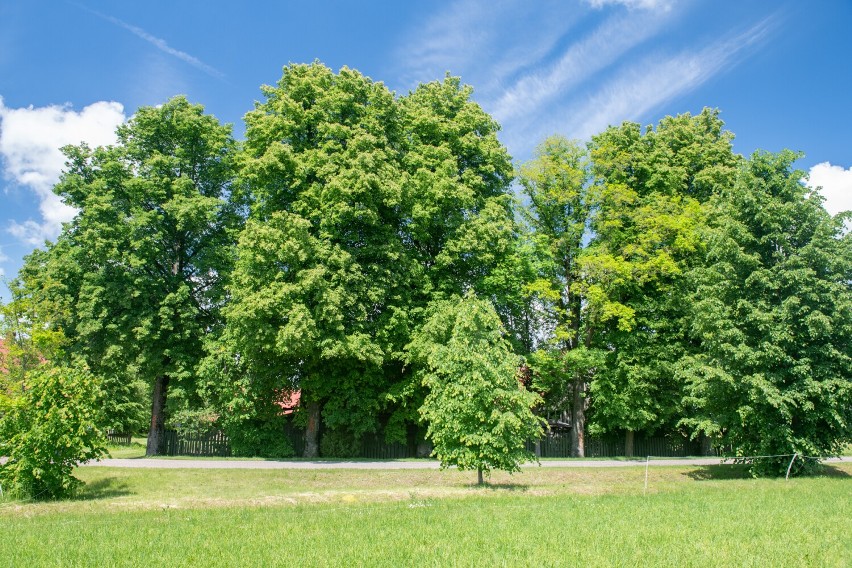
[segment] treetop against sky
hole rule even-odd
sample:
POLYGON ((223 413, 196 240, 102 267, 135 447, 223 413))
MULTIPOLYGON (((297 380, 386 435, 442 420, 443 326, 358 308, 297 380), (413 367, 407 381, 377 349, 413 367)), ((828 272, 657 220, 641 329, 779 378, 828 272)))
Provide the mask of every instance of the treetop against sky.
POLYGON ((728 129, 736 133, 735 151, 748 155, 757 147, 775 152, 787 147, 806 153, 797 166, 810 173, 810 184, 822 186, 831 213, 852 208, 852 164, 847 137, 852 121, 846 96, 852 85, 852 37, 846 32, 852 20, 852 4, 842 0, 815 3, 761 0, 746 3, 666 0, 557 0, 529 3, 513 0, 494 5, 486 0, 460 0, 448 2, 290 5, 255 7, 241 4, 169 3, 163 1, 118 5, 101 0, 78 3, 38 0, 0 4, 0 274, 12 278, 26 253, 55 236, 75 212, 51 192, 64 163, 58 147, 83 141, 93 146, 114 143, 115 129, 142 105, 157 105, 180 93, 234 127, 238 139, 244 135, 243 116, 261 96, 258 86, 276 81, 286 63, 321 60, 335 70, 346 65, 388 85, 400 96, 421 82, 439 79, 449 72, 475 88, 474 99, 502 125, 501 139, 515 159, 525 161, 545 136, 556 133, 585 141, 608 125, 630 120, 650 125, 666 114, 697 113, 705 106, 720 108, 728 129))

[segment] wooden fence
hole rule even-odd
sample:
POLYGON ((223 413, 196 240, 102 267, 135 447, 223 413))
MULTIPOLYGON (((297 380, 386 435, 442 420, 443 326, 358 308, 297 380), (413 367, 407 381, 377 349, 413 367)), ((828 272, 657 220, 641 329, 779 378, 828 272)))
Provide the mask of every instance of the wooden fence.
POLYGON ((110 444, 119 445, 131 445, 131 434, 126 434, 118 433, 112 430, 107 431, 107 439, 110 444))
POLYGON ((182 433, 172 430, 166 430, 164 433, 161 453, 170 456, 195 456, 228 457, 232 455, 229 441, 226 435, 218 431, 197 435, 182 433))
POLYGON ((396 442, 386 442, 383 436, 376 434, 367 434, 362 439, 361 451, 359 457, 371 459, 401 459, 415 456, 416 448, 413 448, 409 445, 396 442))
MULTIPOLYGON (((640 434, 636 434, 634 440, 633 456, 676 457, 687 457, 701 454, 700 443, 692 441, 679 435, 645 437, 640 434)), ((587 436, 585 438, 585 457, 625 457, 625 441, 623 435, 587 436)), ((570 433, 566 432, 550 433, 539 441, 539 457, 552 458, 570 457, 571 453, 570 438, 570 433)), ((535 451, 535 442, 530 442, 527 446, 530 451, 535 451)))
MULTIPOLYGON (((213 456, 226 457, 232 454, 227 436, 220 432, 213 432, 202 435, 181 434, 172 430, 167 430, 164 436, 162 453, 166 455, 199 456, 213 456)), ((681 457, 701 454, 700 444, 677 435, 647 437, 637 433, 634 439, 634 456, 681 457)), ((367 434, 362 438, 361 451, 357 457, 372 459, 402 459, 416 456, 416 445, 385 441, 381 434, 367 434)), ((585 437, 585 457, 623 457, 625 448, 624 437, 615 435, 585 437)), ((543 458, 559 458, 570 457, 570 435, 566 432, 548 434, 539 441, 539 455, 543 458)), ((289 437, 296 455, 301 455, 304 447, 303 432, 291 427, 281 434, 289 437)), ((535 453, 535 442, 527 442, 527 448, 535 453)))

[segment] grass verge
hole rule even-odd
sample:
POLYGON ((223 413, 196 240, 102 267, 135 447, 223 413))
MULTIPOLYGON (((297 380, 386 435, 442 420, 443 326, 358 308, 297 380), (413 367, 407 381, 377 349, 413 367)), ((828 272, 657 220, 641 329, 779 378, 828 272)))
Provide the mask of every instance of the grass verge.
POLYGON ((78 500, 47 503, 0 503, 0 559, 12 565, 209 566, 300 565, 318 566, 481 565, 561 566, 579 564, 594 566, 662 565, 667 566, 846 566, 852 558, 852 522, 848 514, 852 500, 852 463, 827 467, 824 476, 789 480, 752 480, 737 466, 651 467, 647 495, 643 495, 644 467, 585 469, 531 469, 515 476, 495 474, 487 488, 472 486, 475 474, 454 471, 410 470, 140 470, 84 467, 77 472, 87 483, 78 500))

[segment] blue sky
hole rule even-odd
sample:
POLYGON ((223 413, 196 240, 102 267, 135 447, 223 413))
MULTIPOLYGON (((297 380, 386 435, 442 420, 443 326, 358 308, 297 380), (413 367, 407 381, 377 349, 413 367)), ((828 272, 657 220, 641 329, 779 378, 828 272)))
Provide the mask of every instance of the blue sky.
POLYGON ((111 144, 115 127, 142 105, 155 105, 183 93, 243 135, 242 117, 260 97, 259 85, 276 83, 286 63, 319 60, 335 69, 349 65, 403 95, 419 83, 441 78, 448 71, 474 87, 476 100, 503 125, 501 138, 517 161, 526 160, 543 137, 555 133, 584 140, 607 126, 629 120, 651 125, 665 115, 699 111, 705 106, 719 108, 740 153, 790 148, 807 154, 798 164, 824 192, 828 211, 852 209, 852 1, 716 0, 482 0, 387 2, 219 2, 203 0, 129 2, 38 0, 0 0, 0 273, 13 278, 25 254, 56 233, 75 214, 50 192, 62 167, 61 145, 86 141, 92 144, 111 144))

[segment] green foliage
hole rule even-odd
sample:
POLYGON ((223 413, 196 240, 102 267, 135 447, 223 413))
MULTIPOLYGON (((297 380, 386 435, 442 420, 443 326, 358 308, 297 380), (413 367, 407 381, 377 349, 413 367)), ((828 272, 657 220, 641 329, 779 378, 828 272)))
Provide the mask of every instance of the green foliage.
POLYGON ((579 262, 589 236, 588 229, 594 204, 588 190, 588 159, 586 151, 575 143, 560 137, 552 137, 544 141, 537 150, 536 158, 520 167, 519 181, 529 200, 529 206, 524 212, 533 232, 531 236, 534 248, 537 278, 527 286, 528 293, 535 298, 540 325, 549 330, 551 335, 545 343, 551 347, 568 350, 576 348, 583 343, 586 322, 583 313, 582 279, 579 262))
POLYGON ((526 390, 517 378, 522 359, 512 354, 510 346, 503 337, 503 331, 499 318, 490 303, 469 293, 463 298, 454 298, 437 304, 432 315, 409 346, 411 362, 419 368, 419 376, 429 391, 419 412, 428 425, 427 435, 434 443, 434 454, 441 462, 442 469, 452 465, 464 470, 474 469, 487 474, 493 469, 515 472, 520 471, 520 463, 536 459, 525 447, 526 442, 541 437, 543 420, 533 414, 532 408, 541 402, 540 396, 526 390))
POLYGON ((608 351, 590 386, 592 405, 592 431, 645 430, 672 426, 683 413, 681 402, 683 387, 675 372, 680 359, 694 347, 686 336, 689 286, 683 275, 702 261, 702 228, 706 221, 706 201, 731 187, 740 158, 731 149, 732 134, 724 130, 717 111, 705 109, 699 114, 668 117, 643 132, 637 123, 625 123, 593 137, 590 147, 594 184, 590 189, 596 208, 591 225, 594 236, 581 259, 586 297, 597 324, 595 344, 608 351))
POLYGON ((286 418, 282 416, 265 416, 237 422, 230 421, 222 424, 223 429, 228 437, 233 456, 275 458, 286 458, 293 457, 295 453, 293 446, 286 432, 288 423, 286 418))
POLYGON ((343 430, 328 430, 323 433, 320 443, 320 455, 324 457, 345 458, 355 457, 359 454, 361 447, 360 440, 351 434, 353 433, 343 430))
POLYGON ((158 107, 141 107, 127 123, 119 127, 116 146, 92 149, 84 145, 65 148, 67 167, 54 191, 69 205, 80 210, 55 243, 27 258, 21 277, 24 290, 31 299, 39 322, 66 335, 68 355, 82 356, 95 374, 103 378, 111 406, 107 422, 122 431, 138 427, 140 414, 151 409, 138 398, 156 378, 162 383, 163 403, 171 383, 173 407, 197 404, 194 383, 195 368, 202 354, 202 339, 219 324, 218 309, 224 300, 222 283, 231 262, 231 229, 240 221, 226 199, 232 178, 232 154, 236 146, 229 128, 179 96, 158 107))
POLYGON ((551 410, 570 408, 572 395, 573 383, 577 377, 588 378, 594 377, 605 361, 606 351, 599 349, 582 346, 570 350, 552 349, 540 349, 530 355, 530 364, 534 372, 532 386, 535 391, 545 393, 551 410))
MULTIPOLYGON (((689 386, 686 401, 695 414, 682 421, 695 431, 717 437, 722 445, 731 447, 735 455, 805 454, 815 456, 838 455, 852 435, 852 238, 843 232, 842 218, 832 218, 821 206, 820 196, 810 193, 801 181, 803 174, 791 167, 798 155, 788 151, 777 154, 756 153, 742 169, 734 188, 715 199, 705 264, 691 271, 695 291, 691 299, 691 335, 702 346, 697 354, 684 360, 682 373, 689 386)), ((772 463, 761 459, 752 466, 755 473, 784 474, 787 459, 772 463)))
POLYGON ((97 379, 81 366, 56 366, 46 363, 26 373, 22 394, 13 398, 0 398, 0 455, 8 456, 8 461, 0 467, 0 478, 5 489, 23 497, 35 499, 52 499, 71 495, 81 482, 71 474, 78 463, 104 456, 106 440, 100 428, 103 392, 97 379))
POLYGON ((247 130, 237 190, 250 216, 239 241, 229 303, 224 311, 228 323, 204 368, 223 415, 257 406, 254 401, 273 397, 275 392, 300 389, 305 403, 321 405, 325 427, 349 431, 356 437, 379 428, 379 416, 390 421, 390 432, 402 432, 414 420, 423 392, 403 368, 404 349, 430 301, 473 287, 494 299, 506 313, 517 313, 516 232, 510 194, 511 162, 496 137, 497 124, 470 99, 471 91, 454 78, 422 85, 405 97, 397 98, 383 85, 345 67, 338 72, 316 63, 286 66, 277 85, 264 88, 265 100, 246 116, 247 130))
POLYGON ((385 359, 401 349, 399 334, 407 331, 407 315, 395 305, 407 286, 406 261, 397 234, 401 194, 395 149, 398 145, 396 102, 385 86, 345 68, 338 75, 320 64, 287 66, 277 86, 263 88, 267 99, 246 116, 247 128, 245 150, 241 157, 240 192, 251 214, 239 240, 230 301, 224 312, 228 324, 204 369, 214 383, 210 390, 224 390, 219 405, 224 415, 251 412, 259 399, 273 399, 276 392, 302 390, 302 400, 322 403, 324 420, 329 427, 343 426, 357 432, 374 430, 379 394, 385 386, 385 359))

